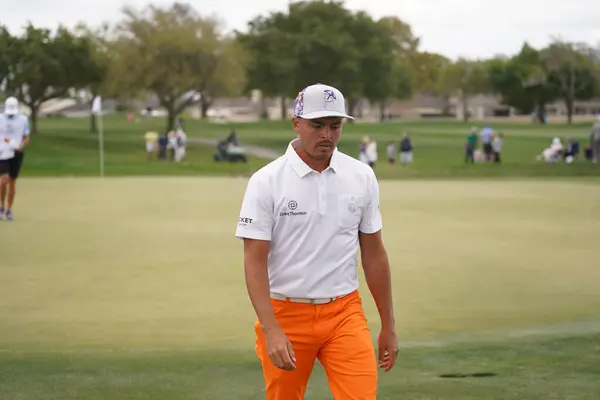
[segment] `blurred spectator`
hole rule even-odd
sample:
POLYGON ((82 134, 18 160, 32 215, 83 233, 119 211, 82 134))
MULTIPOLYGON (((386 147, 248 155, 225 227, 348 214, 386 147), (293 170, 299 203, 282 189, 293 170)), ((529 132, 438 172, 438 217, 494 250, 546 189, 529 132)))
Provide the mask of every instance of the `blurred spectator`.
POLYGON ((477 133, 477 127, 472 127, 470 132, 467 137, 467 141, 465 145, 465 163, 475 163, 474 157, 474 153, 477 145, 478 138, 477 133))
POLYGON ((492 147, 493 129, 487 124, 482 130, 480 134, 482 145, 482 149, 485 156, 486 163, 490 161, 492 156, 492 147))
POLYGON ((391 165, 395 164, 396 158, 396 147, 394 142, 393 141, 389 141, 387 145, 387 157, 388 161, 391 165))
POLYGON ((237 134, 235 130, 236 129, 232 129, 227 139, 227 142, 237 147, 239 145, 238 142, 237 134))
POLYGON ((186 147, 187 137, 183 130, 179 129, 176 134, 175 155, 175 161, 178 162, 182 161, 185 155, 186 151, 186 147))
POLYGON ((537 158, 538 160, 542 160, 548 163, 554 163, 558 161, 563 151, 563 146, 561 141, 559 137, 555 137, 553 140, 551 145, 547 148, 543 150, 541 154, 537 158))
POLYGON ((368 165, 374 168, 376 164, 378 157, 377 149, 377 145, 376 141, 372 139, 367 137, 366 149, 365 151, 368 165))
POLYGON ((563 154, 564 160, 567 164, 568 164, 572 163, 575 159, 579 152, 579 142, 575 141, 570 137, 569 137, 565 146, 563 154))
POLYGON ((400 143, 400 163, 404 165, 409 164, 413 162, 413 146, 409 135, 405 132, 402 139, 400 143))
POLYGON ((367 154, 366 152, 369 139, 368 137, 364 137, 359 149, 359 158, 358 156, 359 161, 364 162, 362 163, 368 164, 368 159, 367 154))
POLYGON ((148 160, 151 161, 154 157, 154 156, 158 149, 158 144, 159 136, 157 132, 153 131, 147 131, 144 137, 146 145, 146 149, 148 160))
POLYGON ((177 146, 177 136, 175 132, 173 131, 169 131, 168 136, 167 134, 168 140, 167 149, 170 161, 174 161, 175 157, 175 150, 177 146))
POLYGON ((164 160, 167 158, 167 154, 168 140, 167 134, 164 134, 159 137, 158 142, 158 156, 159 160, 164 160))
POLYGON ((503 136, 504 136, 502 132, 498 132, 494 137, 492 141, 492 147, 494 159, 495 164, 496 163, 501 163, 501 154, 503 146, 503 136))

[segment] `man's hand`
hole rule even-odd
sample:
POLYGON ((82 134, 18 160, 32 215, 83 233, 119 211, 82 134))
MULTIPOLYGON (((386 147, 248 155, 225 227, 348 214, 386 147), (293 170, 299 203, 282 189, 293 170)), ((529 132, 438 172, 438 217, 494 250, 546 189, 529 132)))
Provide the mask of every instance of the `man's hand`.
POLYGON ((379 335, 378 340, 378 355, 379 367, 383 369, 386 372, 388 372, 394 367, 398 353, 398 344, 396 331, 392 329, 382 329, 379 335))
POLYGON ((268 353, 271 360, 274 365, 278 368, 289 371, 297 369, 295 365, 296 360, 291 343, 283 331, 279 327, 268 329, 264 331, 268 353))

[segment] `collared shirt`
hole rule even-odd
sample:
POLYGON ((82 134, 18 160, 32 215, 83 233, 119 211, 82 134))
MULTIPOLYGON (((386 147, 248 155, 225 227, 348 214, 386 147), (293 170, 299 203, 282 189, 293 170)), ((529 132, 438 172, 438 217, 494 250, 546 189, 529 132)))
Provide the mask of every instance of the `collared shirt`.
POLYGON ((482 140, 482 143, 487 144, 491 143, 493 136, 494 131, 490 128, 485 128, 481 131, 480 135, 482 140))
POLYGON ((0 114, 0 160, 10 159, 15 156, 15 152, 20 146, 24 137, 30 135, 29 122, 27 116, 20 114, 12 115, 0 114))
POLYGON ((241 208, 235 237, 270 241, 268 269, 271 292, 291 297, 317 298, 340 296, 358 289, 357 253, 359 246, 359 231, 368 234, 376 233, 383 227, 379 206, 379 185, 373 170, 367 165, 335 149, 328 168, 321 173, 314 171, 299 157, 294 148, 298 139, 289 143, 286 154, 256 172, 249 180, 241 208))

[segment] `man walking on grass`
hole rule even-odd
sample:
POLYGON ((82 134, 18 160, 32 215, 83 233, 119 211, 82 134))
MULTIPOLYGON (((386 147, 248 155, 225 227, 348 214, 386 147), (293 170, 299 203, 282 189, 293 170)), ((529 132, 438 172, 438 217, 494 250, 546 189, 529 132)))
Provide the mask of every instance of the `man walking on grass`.
POLYGON ((26 116, 19 113, 19 104, 17 99, 13 97, 9 97, 5 102, 5 106, 4 113, 0 115, 0 219, 12 220, 14 218, 12 210, 16 194, 16 183, 22 164, 24 156, 23 149, 28 145, 30 134, 28 118, 26 116))
POLYGON ((378 339, 378 366, 387 372, 394 366, 398 350, 393 307, 389 262, 382 240, 378 181, 372 168, 337 150, 344 118, 353 118, 346 114, 344 96, 337 88, 316 83, 304 89, 296 99, 292 126, 298 137, 290 142, 285 154, 258 171, 249 179, 239 215, 236 237, 244 239, 244 261, 247 290, 258 318, 255 324, 257 354, 262 366, 268 400, 302 400, 316 359, 320 360, 327 374, 330 389, 336 400, 375 400, 377 392, 377 361, 358 289, 357 252, 360 246, 362 263, 367 283, 380 315, 381 329, 378 339))

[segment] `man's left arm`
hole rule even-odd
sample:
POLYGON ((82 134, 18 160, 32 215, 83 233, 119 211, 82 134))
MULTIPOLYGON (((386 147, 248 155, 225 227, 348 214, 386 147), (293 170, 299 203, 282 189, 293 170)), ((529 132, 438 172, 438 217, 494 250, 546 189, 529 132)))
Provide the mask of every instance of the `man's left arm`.
POLYGON ((397 337, 393 307, 393 301, 391 283, 391 275, 389 261, 381 235, 382 221, 379 205, 379 186, 374 173, 370 177, 370 182, 368 186, 368 199, 359 228, 359 237, 361 253, 361 259, 367 284, 377 307, 381 320, 381 332, 379 336, 379 362, 381 367, 388 371, 394 366, 398 348, 397 337))
POLYGON ((29 144, 30 138, 30 132, 29 121, 27 117, 25 117, 25 121, 24 126, 23 135, 19 149, 19 151, 23 151, 24 148, 29 144))

